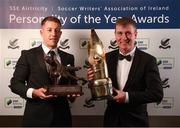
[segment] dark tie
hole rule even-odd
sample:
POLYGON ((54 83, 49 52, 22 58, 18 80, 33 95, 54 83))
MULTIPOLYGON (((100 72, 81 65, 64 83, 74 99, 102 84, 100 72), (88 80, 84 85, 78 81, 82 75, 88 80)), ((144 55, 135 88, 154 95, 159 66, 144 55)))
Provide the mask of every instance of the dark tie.
POLYGON ((47 53, 50 55, 50 56, 52 60, 53 60, 55 56, 55 52, 51 50, 47 53))
POLYGON ((48 53, 49 59, 49 64, 52 66, 57 66, 57 62, 56 64, 57 60, 58 62, 57 57, 54 51, 52 50, 51 49, 48 53))
POLYGON ((131 61, 131 55, 123 56, 125 55, 119 54, 119 60, 127 59, 125 60, 130 61, 131 61))

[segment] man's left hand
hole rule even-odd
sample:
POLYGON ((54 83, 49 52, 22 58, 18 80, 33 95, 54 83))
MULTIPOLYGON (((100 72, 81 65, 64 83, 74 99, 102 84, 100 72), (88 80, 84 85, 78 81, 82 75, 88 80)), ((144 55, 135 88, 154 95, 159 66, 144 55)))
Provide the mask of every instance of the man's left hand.
POLYGON ((118 94, 112 98, 114 99, 114 100, 119 103, 124 103, 125 101, 126 96, 125 92, 121 91, 122 90, 118 90, 114 88, 113 87, 113 91, 114 91, 118 94))

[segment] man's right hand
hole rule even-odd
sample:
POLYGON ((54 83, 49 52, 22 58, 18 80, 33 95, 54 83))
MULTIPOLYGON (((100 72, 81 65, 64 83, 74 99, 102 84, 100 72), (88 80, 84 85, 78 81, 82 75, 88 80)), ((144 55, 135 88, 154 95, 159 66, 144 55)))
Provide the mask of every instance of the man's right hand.
POLYGON ((41 99, 47 99, 55 97, 56 96, 50 95, 46 95, 47 89, 45 88, 41 88, 37 89, 34 89, 32 93, 32 96, 36 98, 37 97, 41 99))

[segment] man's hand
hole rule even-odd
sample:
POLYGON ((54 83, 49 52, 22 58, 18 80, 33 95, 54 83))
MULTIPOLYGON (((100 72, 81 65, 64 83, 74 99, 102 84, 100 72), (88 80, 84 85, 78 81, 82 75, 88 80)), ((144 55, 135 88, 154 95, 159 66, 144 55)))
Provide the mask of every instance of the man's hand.
POLYGON ((126 96, 125 92, 121 91, 122 90, 118 90, 114 88, 113 87, 113 91, 116 91, 114 92, 118 94, 112 98, 114 99, 114 100, 119 103, 124 103, 125 101, 126 96))
POLYGON ((57 96, 50 95, 46 95, 47 89, 43 88, 38 88, 40 89, 34 89, 32 95, 34 96, 32 97, 37 97, 41 99, 47 99, 52 98, 57 96))

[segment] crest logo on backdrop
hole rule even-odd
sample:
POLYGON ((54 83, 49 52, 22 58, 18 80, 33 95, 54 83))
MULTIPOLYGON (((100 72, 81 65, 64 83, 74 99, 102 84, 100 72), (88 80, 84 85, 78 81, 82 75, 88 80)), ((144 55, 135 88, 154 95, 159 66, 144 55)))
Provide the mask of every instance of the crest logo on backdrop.
POLYGON ((18 44, 18 40, 20 39, 16 38, 12 38, 9 40, 9 44, 8 49, 18 49, 19 48, 18 44))

